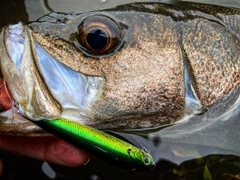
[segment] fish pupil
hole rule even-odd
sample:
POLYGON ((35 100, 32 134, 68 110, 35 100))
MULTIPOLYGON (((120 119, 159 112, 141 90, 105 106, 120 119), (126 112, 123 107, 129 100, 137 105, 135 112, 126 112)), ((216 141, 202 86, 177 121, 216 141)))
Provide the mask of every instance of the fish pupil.
POLYGON ((101 29, 94 29, 90 31, 86 37, 86 40, 90 47, 96 50, 100 50, 104 48, 107 44, 108 40, 106 32, 101 29))

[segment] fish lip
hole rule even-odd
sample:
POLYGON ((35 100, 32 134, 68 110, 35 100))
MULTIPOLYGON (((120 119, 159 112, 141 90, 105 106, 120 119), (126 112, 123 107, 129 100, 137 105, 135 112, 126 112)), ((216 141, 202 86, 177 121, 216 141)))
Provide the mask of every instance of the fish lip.
POLYGON ((13 108, 6 111, 0 113, 0 135, 9 136, 49 136, 50 134, 34 124, 22 116, 18 113, 16 108, 14 106, 13 108))
POLYGON ((20 114, 29 119, 36 120, 40 120, 48 118, 55 118, 59 116, 61 112, 61 108, 59 104, 55 101, 47 91, 48 91, 46 87, 42 81, 39 73, 35 64, 35 54, 33 49, 33 41, 32 37, 31 32, 25 24, 19 23, 14 25, 10 25, 2 32, 1 37, 4 45, 2 52, 4 55, 1 60, 1 66, 4 78, 8 84, 10 90, 12 94, 14 99, 18 104, 20 114))
MULTIPOLYGON (((49 77, 46 75, 47 69, 43 65, 41 58, 38 53, 41 51, 47 54, 43 47, 40 46, 32 36, 32 30, 22 23, 20 23, 3 28, 5 34, 4 39, 5 48, 7 52, 9 57, 14 64, 16 69, 21 70, 23 62, 23 58, 22 57, 24 53, 26 48, 24 43, 26 40, 26 36, 30 36, 30 42, 29 46, 32 46, 32 50, 35 57, 33 62, 37 64, 36 65, 37 70, 41 76, 45 86, 46 86, 49 94, 55 101, 61 105, 60 114, 56 117, 62 117, 77 121, 89 121, 93 116, 91 112, 92 105, 101 97, 105 80, 100 77, 94 77, 85 75, 75 71, 66 66, 65 66, 52 57, 51 61, 55 61, 56 66, 63 68, 69 73, 71 73, 78 77, 78 82, 82 81, 82 87, 78 87, 78 90, 83 94, 79 97, 82 103, 76 105, 76 100, 77 93, 80 94, 79 91, 73 94, 69 93, 67 88, 73 84, 73 81, 70 81, 68 76, 65 81, 59 82, 65 87, 66 91, 60 95, 55 92, 62 90, 59 88, 64 88, 59 85, 57 89, 55 89, 53 84, 54 80, 53 76, 49 77), (24 44, 24 47, 20 48, 20 50, 16 56, 20 58, 14 60, 14 56, 10 54, 12 52, 11 48, 6 46, 8 38, 14 41, 10 36, 15 36, 15 44, 17 43, 24 44), (63 94, 67 94, 72 96, 71 100, 64 102, 65 100, 63 94), (64 86, 64 83, 68 83, 68 84, 64 86), (89 91, 86 93, 84 92, 89 91)), ((20 113, 30 119, 35 120, 31 115, 30 111, 22 106, 22 103, 18 101, 20 105, 20 113)), ((14 91, 15 86, 8 80, 9 87, 11 92, 14 91)), ((36 120, 48 119, 50 117, 41 116, 36 120)), ((14 99, 18 99, 14 93, 13 94, 14 99)), ((38 102, 37 106, 43 102, 38 102)), ((54 71, 56 76, 57 72, 54 71)), ((73 89, 76 90, 77 88, 73 89)), ((50 118, 51 119, 55 118, 50 118)))

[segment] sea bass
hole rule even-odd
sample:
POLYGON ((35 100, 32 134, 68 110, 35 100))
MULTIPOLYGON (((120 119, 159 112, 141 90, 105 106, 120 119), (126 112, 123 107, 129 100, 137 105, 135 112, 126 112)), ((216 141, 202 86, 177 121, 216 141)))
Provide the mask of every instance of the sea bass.
POLYGON ((26 25, 22 23, 6 26, 2 28, 0 40, 0 60, 1 70, 13 97, 13 108, 6 112, 1 113, 2 122, 1 127, 2 134, 30 134, 40 130, 36 126, 27 121, 24 117, 36 121, 61 117, 97 128, 114 128, 118 127, 131 128, 143 128, 156 127, 181 121, 190 115, 198 116, 207 112, 217 102, 229 96, 231 92, 238 90, 231 103, 235 103, 239 95, 240 73, 240 11, 223 7, 181 2, 175 4, 153 3, 135 3, 121 6, 111 9, 78 14, 52 13, 41 18, 37 21, 26 25))

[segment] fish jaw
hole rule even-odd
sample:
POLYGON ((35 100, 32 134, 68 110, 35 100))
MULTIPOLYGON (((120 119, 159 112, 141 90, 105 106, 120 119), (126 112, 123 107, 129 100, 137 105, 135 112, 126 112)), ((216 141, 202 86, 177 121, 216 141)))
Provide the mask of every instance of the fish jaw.
POLYGON ((4 35, 6 39, 4 43, 6 46, 5 56, 1 60, 1 68, 5 79, 9 85, 10 90, 14 98, 19 105, 19 112, 28 118, 38 120, 43 119, 43 117, 53 118, 59 116, 61 111, 60 107, 58 104, 47 92, 46 86, 42 83, 40 75, 37 71, 36 65, 34 63, 34 54, 31 49, 33 45, 32 41, 31 36, 28 32, 26 27, 22 23, 18 23, 20 24, 10 26, 6 29, 2 31, 2 38, 4 35), (33 106, 34 102, 38 106, 33 106), (7 57, 9 53, 10 57, 7 57))
POLYGON ((87 113, 91 108, 91 103, 93 101, 101 96, 102 89, 104 82, 103 78, 85 76, 79 73, 74 71, 60 63, 50 56, 45 51, 34 39, 32 35, 32 31, 26 26, 21 23, 15 25, 11 25, 6 28, 4 28, 1 34, 1 39, 5 46, 1 47, 3 56, 1 59, 1 67, 4 78, 7 82, 14 99, 17 103, 19 113, 23 116, 34 121, 46 119, 54 119, 58 117, 65 117, 69 118, 69 116, 78 120, 83 118, 79 117, 86 115, 91 116, 87 113))

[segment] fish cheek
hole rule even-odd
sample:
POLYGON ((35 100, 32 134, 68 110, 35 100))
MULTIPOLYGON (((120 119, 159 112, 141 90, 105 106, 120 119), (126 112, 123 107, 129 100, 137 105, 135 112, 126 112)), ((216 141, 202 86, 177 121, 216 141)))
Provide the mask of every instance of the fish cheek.
POLYGON ((140 121, 146 117, 151 117, 151 121, 160 122, 159 117, 165 118, 169 117, 168 122, 172 119, 177 119, 182 114, 184 105, 183 84, 183 71, 179 53, 176 53, 177 46, 171 50, 165 51, 159 51, 157 47, 158 42, 150 41, 152 42, 138 42, 138 46, 128 46, 120 51, 116 57, 108 62, 108 68, 103 68, 106 80, 106 85, 104 91, 103 97, 96 107, 96 119, 112 120, 121 119, 137 120, 136 124, 143 124, 140 126, 149 126, 151 123, 140 121))

